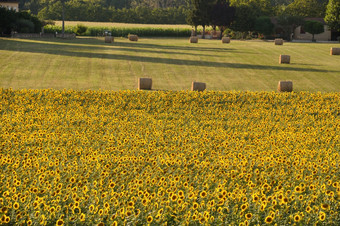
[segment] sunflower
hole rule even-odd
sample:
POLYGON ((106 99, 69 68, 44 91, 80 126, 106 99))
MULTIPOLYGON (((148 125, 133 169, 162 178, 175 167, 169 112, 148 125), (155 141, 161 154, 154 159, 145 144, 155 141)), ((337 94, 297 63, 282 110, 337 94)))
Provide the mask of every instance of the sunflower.
POLYGON ((142 202, 143 206, 147 206, 148 204, 148 200, 147 199, 143 199, 142 202))
POLYGON ((297 213, 294 217, 294 221, 297 222, 299 222, 301 220, 301 216, 298 214, 297 213))
POLYGON ((163 212, 163 208, 162 208, 158 210, 158 214, 156 215, 161 215, 163 212))
POLYGON ((94 210, 94 205, 90 205, 89 207, 89 211, 92 213, 94 210))
POLYGON ((252 213, 247 213, 246 215, 245 213, 245 218, 248 220, 250 220, 252 217, 253 216, 252 213))
POLYGON ((151 223, 153 221, 153 217, 152 216, 148 216, 147 219, 147 223, 151 223))
POLYGON ((178 197, 176 196, 178 195, 174 194, 171 196, 171 201, 176 201, 178 197))
POLYGON ((18 204, 20 203, 16 202, 13 204, 13 207, 16 211, 18 209, 20 205, 18 204))
POLYGON ((301 187, 300 186, 296 186, 294 189, 294 190, 296 193, 300 193, 301 191, 301 187))
POLYGON ((0 213, 2 213, 6 214, 8 210, 8 208, 4 206, 4 208, 3 206, 0 210, 0 213))
POLYGON ((5 223, 6 219, 6 215, 3 215, 0 220, 2 222, 0 223, 5 223))
POLYGON ((136 209, 135 212, 135 217, 138 217, 141 211, 139 210, 141 209, 136 209))
POLYGON ((320 211, 319 215, 319 219, 322 221, 324 221, 326 218, 326 214, 324 212, 320 211))
POLYGON ((114 182, 110 182, 112 183, 109 183, 109 188, 113 189, 115 187, 115 183, 114 182))
POLYGON ((201 199, 202 198, 205 198, 207 196, 207 192, 206 191, 202 191, 200 194, 201 199))
POLYGON ((325 210, 329 210, 330 209, 330 205, 325 203, 321 204, 321 209, 325 210))
POLYGON ((271 224, 273 222, 273 218, 271 216, 267 216, 265 219, 265 223, 267 224, 271 224))
POLYGON ((202 217, 199 219, 199 223, 202 224, 204 224, 206 220, 204 219, 206 218, 202 217))
POLYGON ((85 221, 86 216, 83 212, 80 216, 80 221, 83 222, 85 221))
POLYGON ((130 217, 132 214, 133 213, 129 210, 127 210, 125 214, 127 216, 125 217, 130 217))
POLYGON ((104 208, 107 209, 110 207, 109 203, 107 202, 104 203, 104 208))
POLYGON ((196 202, 194 202, 193 205, 193 209, 196 210, 199 206, 200 205, 196 202))
POLYGON ((77 180, 73 177, 71 177, 70 180, 71 183, 75 183, 76 181, 77 180))
POLYGON ((241 210, 244 211, 248 208, 248 205, 246 204, 242 204, 241 206, 241 210))
POLYGON ((81 213, 81 209, 79 207, 75 207, 73 210, 74 215, 75 214, 77 214, 81 213))
POLYGON ((59 226, 64 225, 64 221, 62 219, 58 219, 56 223, 56 226, 59 226))

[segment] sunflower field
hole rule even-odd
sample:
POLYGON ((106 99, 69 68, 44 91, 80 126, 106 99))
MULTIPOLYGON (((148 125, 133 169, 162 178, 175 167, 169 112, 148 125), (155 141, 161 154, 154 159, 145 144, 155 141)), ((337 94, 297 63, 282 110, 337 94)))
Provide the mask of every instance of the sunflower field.
POLYGON ((0 223, 24 225, 147 225, 197 225, 201 224, 218 225, 294 224, 299 225, 340 225, 340 93, 308 93, 242 92, 140 91, 119 91, 27 90, 0 89, 0 223))

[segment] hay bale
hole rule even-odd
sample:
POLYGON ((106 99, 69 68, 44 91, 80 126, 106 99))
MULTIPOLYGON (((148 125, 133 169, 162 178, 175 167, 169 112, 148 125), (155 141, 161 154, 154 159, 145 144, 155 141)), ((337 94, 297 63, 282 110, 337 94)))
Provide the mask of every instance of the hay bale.
POLYGON ((138 36, 136 35, 129 34, 128 37, 129 40, 132 41, 138 41, 138 36))
POLYGON ((222 39, 222 43, 230 43, 230 38, 228 37, 223 37, 222 39))
POLYGON ((278 92, 292 92, 293 90, 293 82, 291 81, 279 81, 278 86, 278 92))
POLYGON ((280 55, 279 59, 279 63, 282 64, 290 64, 290 56, 288 55, 280 55))
POLYGON ((332 47, 330 50, 330 55, 340 55, 340 48, 336 48, 332 47))
POLYGON ((196 36, 191 36, 189 40, 191 44, 192 43, 198 43, 198 37, 196 36))
POLYGON ((105 43, 110 43, 114 42, 114 37, 110 36, 105 36, 105 43))
POLYGON ((275 39, 275 45, 283 45, 283 39, 275 39))
POLYGON ((194 82, 192 82, 191 91, 204 91, 206 88, 206 83, 192 81, 194 82))
POLYGON ((150 78, 139 78, 138 81, 138 90, 151 90, 152 88, 152 79, 150 78))

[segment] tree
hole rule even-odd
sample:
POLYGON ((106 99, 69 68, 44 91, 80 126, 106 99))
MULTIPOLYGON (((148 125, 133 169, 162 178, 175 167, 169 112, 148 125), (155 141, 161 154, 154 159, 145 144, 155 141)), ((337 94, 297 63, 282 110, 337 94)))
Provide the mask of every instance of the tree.
POLYGON ((214 26, 220 27, 219 28, 221 32, 220 37, 221 39, 224 30, 231 25, 235 18, 235 7, 230 6, 229 3, 224 0, 218 0, 214 6, 212 7, 211 16, 211 24, 214 26))
POLYGON ((323 17, 325 12, 325 7, 322 2, 321 2, 318 0, 295 0, 295 1, 288 5, 288 6, 285 11, 287 13, 291 15, 297 16, 308 17, 323 17))
POLYGON ((339 31, 340 33, 340 0, 329 0, 329 2, 327 6, 326 14, 325 18, 324 18, 330 29, 331 29, 335 31, 339 31))
POLYGON ((319 34, 324 32, 324 26, 321 22, 317 21, 306 21, 304 27, 305 31, 311 34, 312 34, 312 41, 315 41, 314 36, 315 34, 319 34))
POLYGON ((8 10, 8 9, 4 7, 0 7, 0 35, 2 36, 11 34, 11 31, 14 30, 15 26, 16 16, 16 12, 13 10, 8 10))
POLYGON ((259 16, 273 16, 274 11, 275 8, 273 3, 271 1, 273 0, 230 0, 230 5, 233 6, 238 7, 242 5, 246 5, 252 8, 256 15, 259 16))
POLYGON ((195 36, 197 33, 197 27, 198 25, 202 25, 203 29, 203 34, 202 38, 204 38, 205 32, 205 28, 208 24, 209 26, 211 7, 212 5, 210 0, 191 0, 190 11, 189 9, 187 20, 188 24, 193 25, 195 28, 195 36))
POLYGON ((27 12, 17 12, 13 10, 8 10, 7 8, 1 7, 0 8, 0 32, 1 36, 6 35, 10 35, 12 31, 23 33, 39 32, 41 31, 42 23, 37 17, 32 15, 27 12))
POLYGON ((258 17, 255 21, 255 22, 254 30, 257 32, 262 34, 266 36, 269 35, 271 35, 273 33, 274 25, 271 21, 269 17, 258 17))
POLYGON ((304 24, 304 20, 303 17, 299 16, 294 16, 286 14, 283 14, 277 18, 278 26, 279 24, 282 28, 284 32, 284 38, 287 40, 291 40, 291 35, 296 27, 301 26, 304 24))
POLYGON ((194 26, 195 30, 194 32, 194 36, 198 35, 197 34, 197 27, 200 23, 199 8, 199 0, 191 0, 190 9, 189 8, 186 20, 188 24, 194 26))
POLYGON ((256 13, 250 5, 247 5, 243 4, 236 7, 236 16, 235 20, 232 24, 232 29, 236 31, 242 32, 243 39, 246 32, 249 32, 254 30, 255 20, 257 16, 256 17, 256 13))

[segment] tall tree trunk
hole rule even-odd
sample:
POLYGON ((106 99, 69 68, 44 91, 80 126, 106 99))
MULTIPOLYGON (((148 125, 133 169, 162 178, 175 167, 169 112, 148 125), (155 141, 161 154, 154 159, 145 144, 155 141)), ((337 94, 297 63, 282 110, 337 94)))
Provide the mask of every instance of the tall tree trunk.
POLYGON ((194 36, 197 36, 197 26, 195 26, 195 29, 194 36))
POLYGON ((205 26, 203 26, 203 30, 202 39, 205 39, 205 26))
POLYGON ((65 7, 64 0, 62 0, 62 38, 64 38, 65 28, 65 7))
POLYGON ((224 27, 222 26, 219 27, 220 31, 220 35, 219 39, 222 39, 223 35, 224 27))

